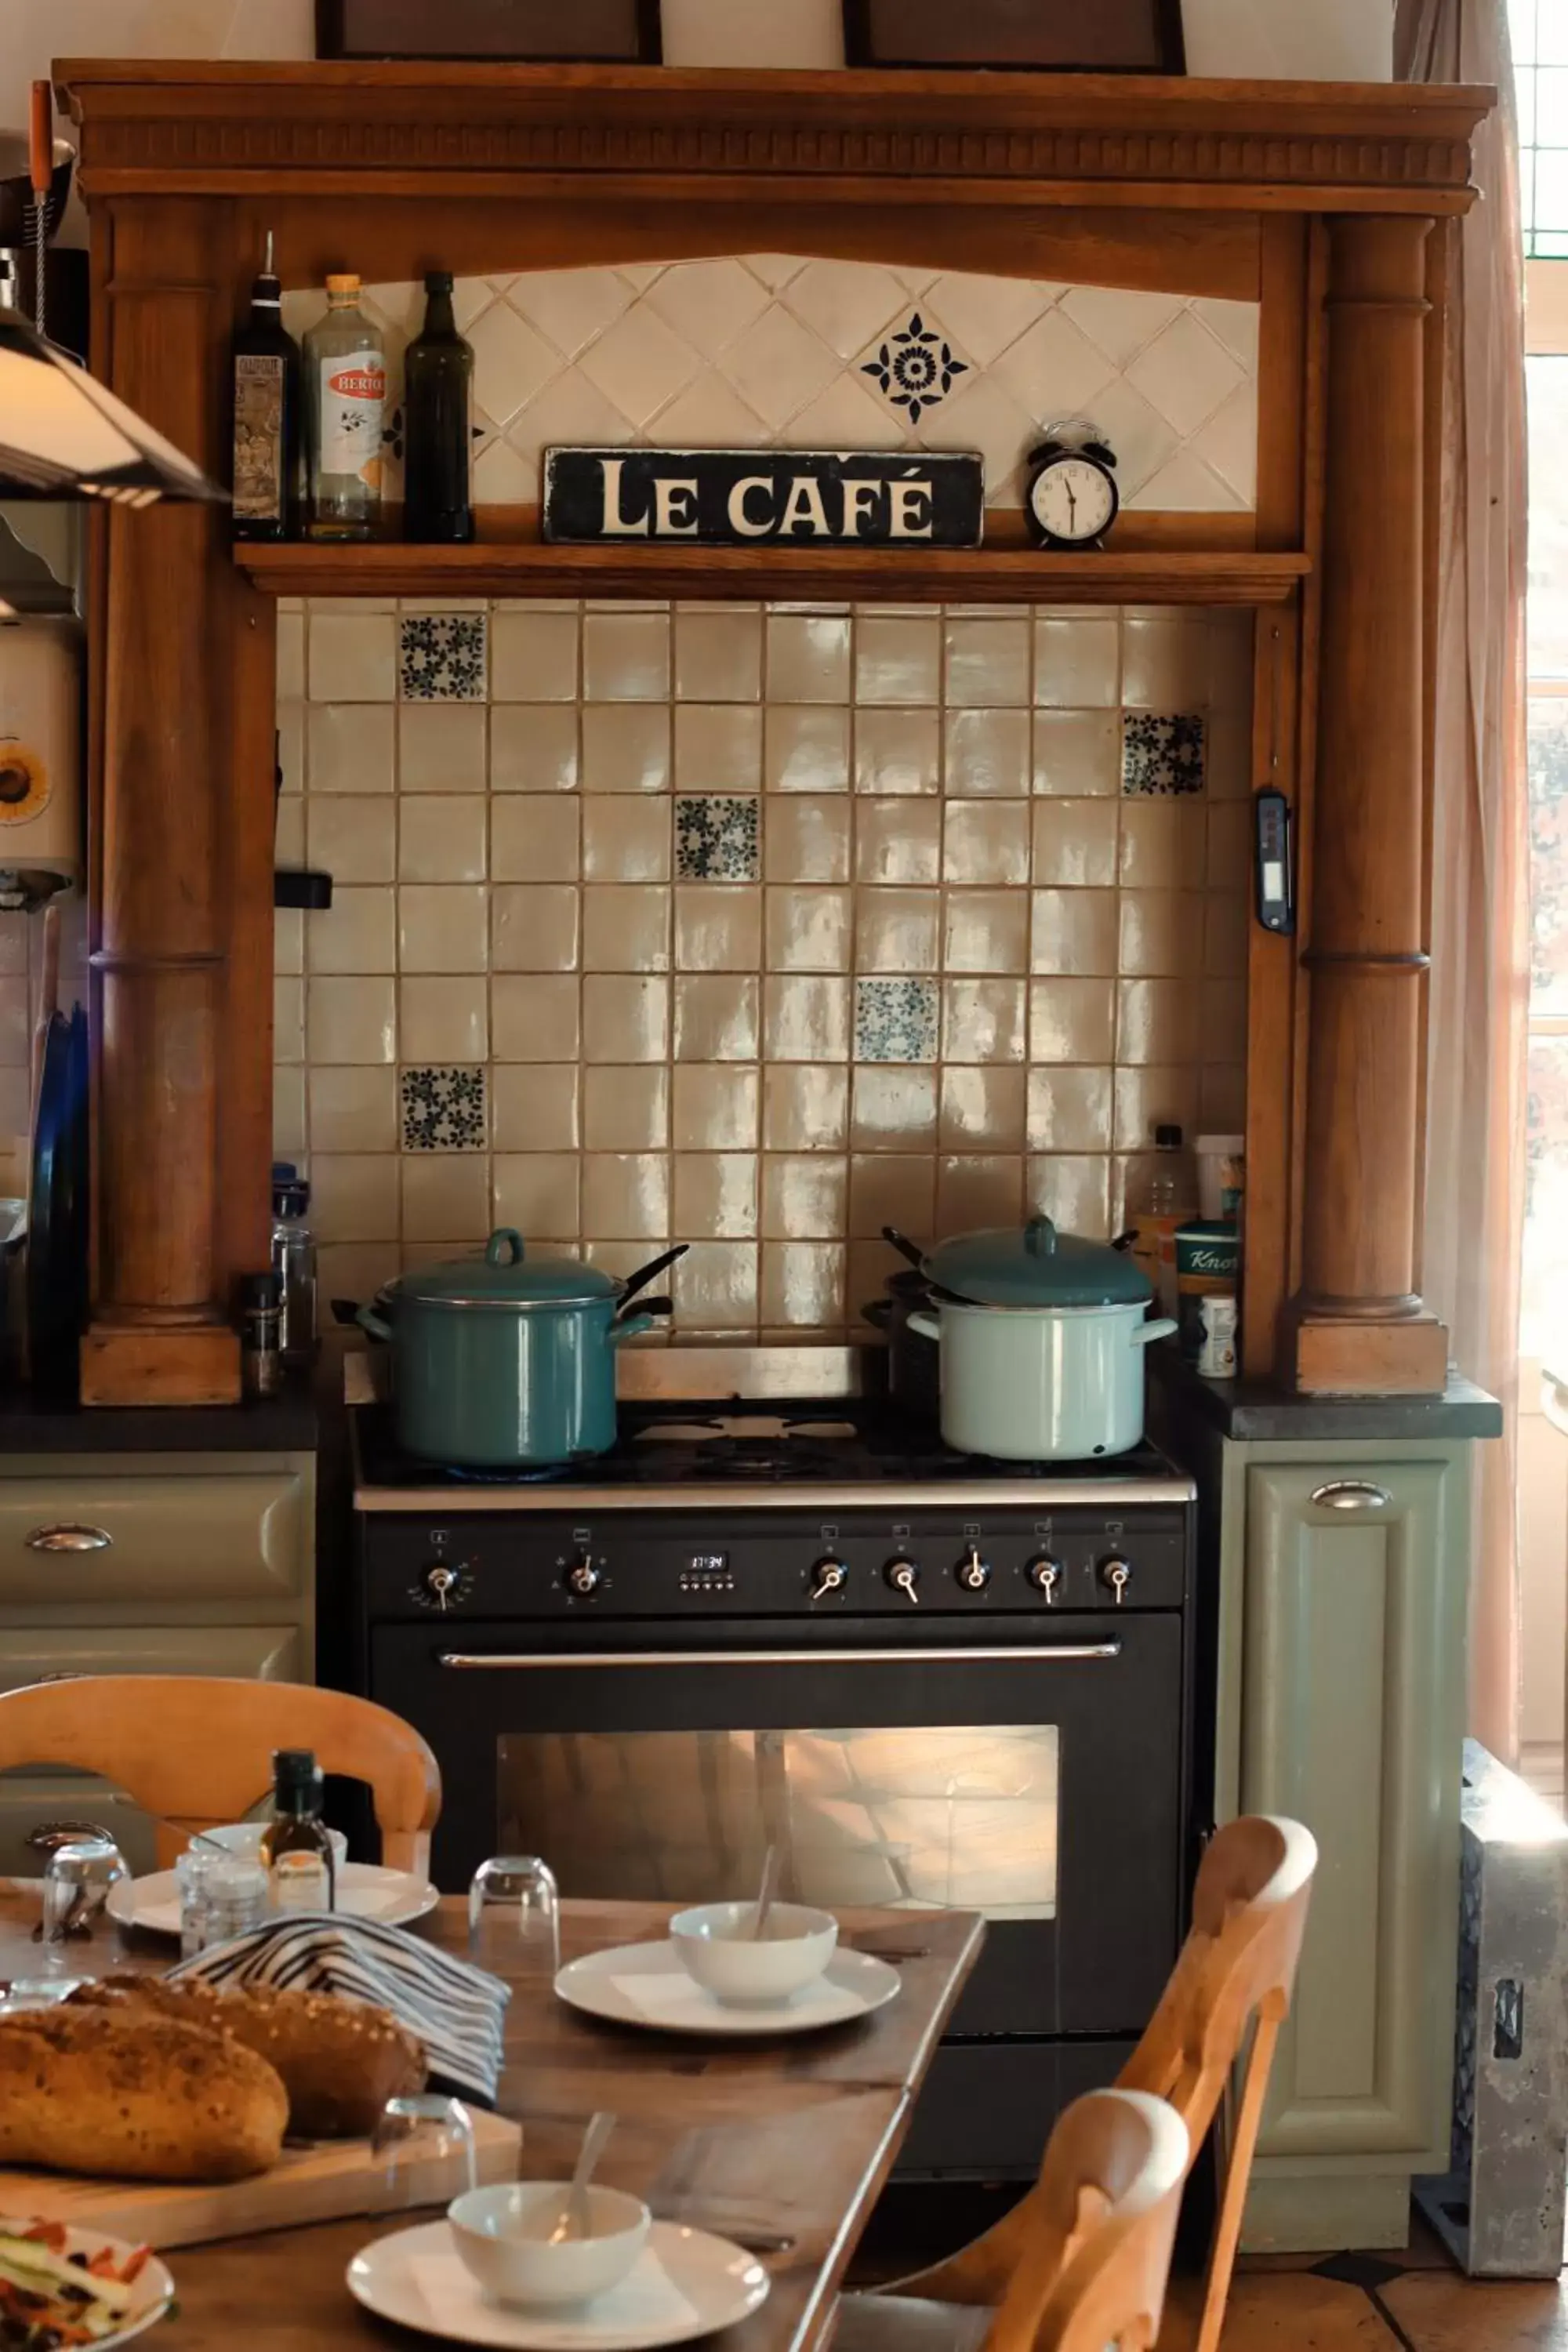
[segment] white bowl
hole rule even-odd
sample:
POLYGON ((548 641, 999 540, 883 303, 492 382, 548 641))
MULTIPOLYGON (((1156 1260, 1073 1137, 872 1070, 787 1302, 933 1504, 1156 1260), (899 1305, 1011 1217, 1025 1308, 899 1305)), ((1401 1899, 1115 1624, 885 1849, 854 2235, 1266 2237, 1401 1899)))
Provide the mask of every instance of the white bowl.
POLYGON ((592 2183, 587 2190, 590 2235, 550 2242, 568 2190, 568 2183, 501 2183, 468 2191, 451 2203, 447 2216, 456 2250, 483 2291, 498 2303, 528 2306, 583 2304, 618 2284, 631 2270, 647 2239, 652 2217, 647 2205, 626 2193, 592 2183))
POLYGON ((784 2000, 816 1982, 825 1971, 835 1951, 838 1925, 829 1913, 799 1905, 774 1904, 761 1940, 751 1934, 755 1907, 751 1900, 705 1905, 679 1912, 670 1921, 669 1937, 684 1967, 695 1980, 723 2004, 739 2007, 771 2006, 784 2000))
MULTIPOLYGON (((230 1851, 251 1859, 258 1858, 263 1833, 269 1825, 266 1821, 259 1821, 221 1825, 203 1832, 199 1843, 215 1842, 230 1851)), ((337 1870, 342 1871, 348 1858, 348 1843, 345 1833, 333 1829, 329 1831, 337 1870)))

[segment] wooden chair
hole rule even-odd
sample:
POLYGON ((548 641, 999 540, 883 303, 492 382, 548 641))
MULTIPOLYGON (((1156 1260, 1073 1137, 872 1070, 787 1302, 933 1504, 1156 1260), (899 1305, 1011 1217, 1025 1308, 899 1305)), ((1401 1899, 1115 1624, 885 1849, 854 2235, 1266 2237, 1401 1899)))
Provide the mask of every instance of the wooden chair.
POLYGON ((241 1819, 271 1788, 273 1750, 290 1746, 313 1749, 323 1770, 368 1782, 387 1865, 426 1877, 431 1833, 440 1810, 440 1778, 436 1758, 421 1736, 397 1716, 366 1700, 313 1686, 227 1677, 110 1675, 73 1677, 27 1685, 0 1695, 0 1771, 43 1763, 80 1769, 109 1779, 153 1817, 159 1865, 169 1866, 195 1832, 241 1819))
MULTIPOLYGON (((1192 1927, 1156 2011, 1118 2079, 1118 2088, 1166 2099, 1183 2119, 1194 2158, 1215 2119, 1251 2028, 1194 2352, 1215 2352, 1225 2315, 1247 2191, 1278 2036, 1289 2004, 1318 1858, 1311 1833, 1293 1822, 1248 1816, 1219 1830, 1205 1855, 1194 1891, 1192 1927)), ((1032 2261, 1046 2225, 1044 2174, 1036 2188, 987 2232, 948 2260, 867 2295, 847 2296, 836 2352, 899 2352, 916 2331, 900 2327, 891 2298, 916 2297, 923 2303, 1000 2308, 1021 2265, 1032 2261)))

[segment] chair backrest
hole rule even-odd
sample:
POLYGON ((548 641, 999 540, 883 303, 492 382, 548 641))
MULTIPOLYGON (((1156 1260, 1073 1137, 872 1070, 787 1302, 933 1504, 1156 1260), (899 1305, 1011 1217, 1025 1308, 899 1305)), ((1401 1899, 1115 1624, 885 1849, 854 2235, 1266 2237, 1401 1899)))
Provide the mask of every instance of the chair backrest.
POLYGON ((368 1782, 387 1865, 427 1876, 430 1834, 440 1811, 440 1779, 436 1759, 422 1737, 396 1715, 366 1700, 313 1686, 226 1677, 111 1675, 74 1677, 0 1693, 0 1770, 48 1763, 96 1773, 118 1785, 154 1819, 159 1861, 167 1867, 193 1832, 240 1819, 270 1790, 273 1750, 289 1746, 313 1749, 323 1770, 368 1782))
POLYGON ((1159 2333, 1182 2190, 1189 2163, 1189 2134, 1172 2106, 1147 2094, 1116 2090, 1090 2093, 1063 2112, 1052 2133, 1032 2202, 1032 2224, 986 2337, 986 2352, 1148 2352, 1159 2333))
POLYGON ((1195 2148, 1210 2126, 1255 2014, 1279 2021, 1289 2009, 1317 1864, 1317 1845, 1309 1830, 1291 1821, 1253 1815, 1233 1821, 1216 1832, 1204 1857, 1194 1891, 1191 1928, 1159 2006, 1118 2080, 1120 2087, 1146 2091, 1169 2101, 1182 2116, 1195 2148))

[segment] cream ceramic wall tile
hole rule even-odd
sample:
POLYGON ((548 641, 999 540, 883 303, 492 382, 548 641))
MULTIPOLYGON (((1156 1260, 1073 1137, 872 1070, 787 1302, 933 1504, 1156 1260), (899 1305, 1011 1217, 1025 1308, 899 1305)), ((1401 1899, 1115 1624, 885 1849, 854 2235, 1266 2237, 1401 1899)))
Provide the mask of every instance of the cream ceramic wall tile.
POLYGON ((487 983, 481 976, 404 978, 398 987, 398 1034, 401 1059, 410 1063, 475 1063, 486 1060, 488 1050, 487 983))
POLYGON ((762 890, 756 887, 695 884, 677 887, 675 894, 675 961, 679 970, 756 971, 762 963, 762 890))
POLYGON ((583 1155, 581 1201, 584 1230, 595 1233, 606 1232, 637 1240, 664 1240, 669 1233, 670 1166, 667 1154, 614 1155, 597 1153, 583 1155))
POLYGON ((743 1065, 676 1065, 673 1074, 672 1138, 678 1151, 753 1150, 760 1140, 760 1076, 756 1068, 743 1065))
POLYGON ((398 877, 405 882, 482 882, 486 876, 489 808, 481 795, 402 795, 398 803, 398 877))
POLYGON ((1026 1176, 1026 1203, 1029 1214, 1047 1214, 1063 1231, 1103 1239, 1111 1230, 1110 1198, 1110 1159, 1105 1154, 1081 1155, 1049 1154, 1029 1160, 1026 1176))
POLYGON ((575 1153, 538 1152, 498 1155, 491 1163, 491 1213, 497 1224, 512 1226, 524 1233, 563 1239, 575 1236, 581 1229, 580 1186, 584 1160, 575 1153))
POLYGON ((1034 791, 1038 794, 1077 798, 1119 795, 1121 779, 1121 733, 1119 714, 1112 712, 1045 709, 1036 712, 1033 726, 1034 791))
POLYGON ((279 704, 277 710, 278 761, 282 779, 280 790, 284 795, 297 794, 304 790, 306 779, 306 735, 307 706, 300 702, 287 702, 279 704))
MULTIPOLYGON (((304 970, 304 916, 300 909, 275 908, 273 921, 273 967, 275 974, 298 975, 304 970)), ((25 964, 20 976, 26 977, 25 964)))
POLYGON ((1115 1057, 1115 982, 1110 979, 1067 977, 1038 980, 1030 982, 1029 1051, 1031 1063, 1110 1066, 1115 1057))
POLYGON ((405 1155, 401 1161, 402 1223, 405 1243, 480 1242, 499 1221, 491 1215, 489 1191, 490 1161, 484 1156, 436 1155, 405 1155))
POLYGON ((933 794, 939 791, 941 750, 940 716, 935 710, 867 710, 856 713, 855 732, 856 789, 861 793, 901 795, 933 794))
POLYGON ((311 792, 306 808, 306 851, 311 863, 337 882, 390 882, 397 861, 397 803, 389 795, 383 800, 330 795, 321 800, 311 792))
POLYGON ((335 1153, 316 1150, 310 1159, 311 1227, 323 1242, 365 1242, 397 1238, 400 1231, 398 1159, 391 1153, 361 1154, 335 1153))
POLYGON ((304 623, 302 612, 280 612, 277 618, 277 692, 280 700, 296 700, 304 698, 306 690, 304 623))
POLYGON ((855 961, 858 971, 872 973, 931 972, 939 968, 942 913, 941 894, 933 889, 864 888, 856 893, 855 961))
POLYGON ((678 792, 750 792, 761 788, 763 758, 763 712, 757 705, 679 703, 674 710, 674 780, 678 792))
POLYGON ((802 1330, 832 1328, 843 1323, 847 1315, 847 1250, 841 1243, 823 1242, 765 1243, 763 1247, 760 1309, 762 1324, 802 1330))
MULTIPOLYGON (((547 706, 495 706, 489 712, 489 782, 491 793, 573 791, 579 781, 579 711, 574 706, 561 708, 547 706)), ((596 717, 607 719, 612 714, 601 711, 596 717)))
POLYGON ((1251 910, 1247 897, 1241 892, 1209 893, 1205 901, 1205 932, 1204 970, 1209 976, 1243 979, 1247 971, 1250 940, 1251 910))
POLYGON ((307 985, 306 1001, 310 1055, 312 1064, 391 1064, 396 1057, 397 1025, 395 982, 391 977, 313 977, 307 985))
POLYGON ((763 1139, 765 1149, 784 1151, 835 1151, 843 1150, 847 1135, 848 1073, 845 1066, 789 1065, 775 1063, 763 1068, 763 1139))
POLYGON ((1080 614, 1068 617, 1037 614, 1034 624, 1034 699, 1037 706, 1066 709, 1116 709, 1121 707, 1121 630, 1118 616, 1080 614))
POLYGON ((948 617, 945 626, 945 699, 951 707, 1005 708, 1027 704, 1030 691, 1030 632, 1028 620, 1023 615, 978 619, 948 617))
POLYGON ((768 971, 847 971, 850 965, 853 931, 851 893, 846 888, 769 888, 765 894, 764 961, 768 971))
POLYGON ((851 621, 845 615, 782 613, 775 610, 767 614, 765 685, 769 702, 786 704, 843 703, 850 698, 851 621))
POLYGON ((669 1072, 663 1066, 641 1065, 623 1066, 594 1065, 583 1073, 583 1140, 588 1150, 630 1151, 666 1149, 669 1140, 669 1072))
MULTIPOLYGON (((489 811, 489 872, 493 882, 546 883, 575 881, 583 868, 579 827, 585 827, 584 804, 578 795, 526 795, 494 800, 489 811)), ((668 817, 663 828, 668 836, 668 817)))
MULTIPOLYGON (((305 1059, 305 983, 297 977, 276 975, 273 982, 274 1062, 290 1066, 305 1059)), ((26 1003, 19 991, 0 1006, 0 1020, 4 1020, 5 1034, 2 1042, 13 1050, 12 1066, 20 1066, 29 1030, 26 1003)), ((5 1065, 5 1055, 0 1051, 0 1065, 5 1065)))
POLYGON ((1204 1042, 1203 1002, 1199 989, 1178 980, 1122 979, 1118 982, 1117 1064, 1173 1065, 1193 1063, 1201 1059, 1204 1042))
POLYGON ((936 1230, 939 1237, 975 1229, 1017 1224, 1022 1215, 1024 1161, 1020 1155, 986 1155, 943 1158, 938 1161, 936 1230))
POLYGON ((686 1329, 720 1331, 744 1328, 756 1322, 758 1305, 758 1251, 754 1243, 735 1241, 699 1241, 672 1271, 678 1321, 686 1329))
POLYGON ((496 971, 565 972, 576 970, 580 951, 581 900, 577 888, 568 886, 503 886, 491 887, 491 963, 496 971))
POLYGON ((670 890, 663 886, 589 885, 582 893, 584 970, 612 973, 668 971, 671 962, 670 890))
POLYGON ((1252 721, 1249 714, 1210 713, 1205 731, 1205 793, 1210 803, 1250 797, 1252 788, 1252 721))
POLYGON ((716 1238, 754 1239, 758 1229, 758 1160, 753 1152, 677 1152, 673 1163, 673 1225, 679 1233, 716 1238))
POLYGON ((1119 849, 1119 876, 1122 886, 1142 888, 1202 888, 1205 880, 1206 850, 1205 814, 1201 800, 1167 798, 1129 802, 1121 808, 1119 849))
POLYGON ((678 607, 675 617, 675 690, 679 700, 703 703, 754 703, 761 699, 763 624, 761 608, 749 606, 731 611, 698 610, 678 607))
POLYGON ((317 703, 308 708, 306 739, 308 788, 312 793, 377 793, 393 792, 395 777, 395 712, 392 708, 346 703, 317 703))
POLYGON ((1204 1131, 1223 1133, 1245 1130, 1247 1118, 1246 1068, 1239 1064, 1232 1066, 1206 1065, 1201 1073, 1200 1114, 1204 1131))
POLYGON ((1251 873, 1253 852, 1253 813, 1249 803, 1231 802, 1210 807, 1207 818, 1207 847, 1206 877, 1209 889, 1226 891, 1238 898, 1245 894, 1251 873))
POLYGON ((1110 1068, 1068 1066, 1031 1068, 1027 1074, 1026 1139, 1032 1151, 1068 1152, 1093 1151, 1103 1149, 1111 1134, 1114 1074, 1110 1068))
POLYGON ((669 709, 662 704, 656 707, 584 706, 582 711, 582 783, 584 791, 608 793, 657 793, 668 790, 671 780, 671 732, 669 709))
POLYGON ((459 974, 482 972, 488 968, 487 895, 482 886, 404 885, 398 891, 398 966, 403 973, 459 974))
POLYGON ((405 703, 398 710, 398 783, 404 793, 482 793, 487 788, 489 751, 488 712, 482 704, 405 703))
POLYGON ((674 997, 674 1053, 679 1061, 746 1061, 757 1058, 760 1037, 760 982, 754 978, 681 974, 676 977, 674 997))
POLYGON ((341 1066, 315 1064, 308 1073, 308 1119, 311 1150, 318 1153, 392 1153, 397 1143, 396 1078, 391 1066, 341 1066))
MULTIPOLYGON (((911 1238, 929 1236, 935 1222, 935 1163, 927 1150, 858 1152, 850 1159, 847 1233, 852 1237, 872 1237, 889 1225, 911 1238)), ((875 1117, 878 1108, 876 1086, 868 1084, 861 1097, 875 1117)), ((859 1074, 870 1081, 881 1074, 868 1072, 859 1074)), ((926 1091, 922 1087, 921 1099, 923 1111, 926 1091)))
POLYGON ((395 698, 397 624, 395 614, 354 610, 352 606, 325 611, 317 606, 309 615, 309 692, 312 701, 344 702, 392 701, 395 698))
POLYGON ((955 888, 945 893, 943 966, 952 972, 1023 973, 1028 967, 1029 904, 1027 893, 1020 889, 998 890, 955 888))
POLYGON ((594 796, 583 803, 583 872, 589 881, 634 882, 668 882, 671 868, 671 814, 666 799, 619 799, 594 796))
POLYGON ((763 843, 763 872, 768 881, 828 885, 850 879, 851 809, 848 802, 814 795, 780 799, 768 808, 763 843))
POLYGON ((1198 1071, 1193 1067, 1123 1066, 1115 1072, 1112 1143, 1120 1152, 1147 1151, 1153 1145, 1156 1128, 1163 1124, 1179 1125, 1189 1149, 1196 1134, 1200 1114, 1198 1071))
MULTIPOLYGON (((669 1023, 669 982, 663 977, 590 974, 583 982, 583 1045, 584 1058, 592 1062, 615 1063, 661 1061, 668 1055, 669 1023)), ((591 1220, 595 1230, 623 1232, 636 1229, 622 1227, 606 1228, 602 1219, 591 1220)))
POLYGON ((1117 892, 1108 888, 1049 888, 1033 893, 1031 932, 1031 969, 1037 973, 1056 975, 1114 975, 1119 970, 1117 892))
MULTIPOLYGON (((302 1066, 288 1066, 275 1063, 273 1072, 272 1124, 272 1150, 275 1158, 300 1160, 307 1154, 309 1137, 306 1100, 306 1071, 302 1066)), ((25 1119, 27 1114, 26 1082, 21 1070, 7 1074, 9 1079, 18 1081, 9 1107, 5 1101, 5 1089, 0 1087, 0 1110, 25 1119)), ((21 1133, 24 1129, 3 1130, 21 1133)))
POLYGON ((274 861, 279 867, 300 866, 305 861, 306 809, 302 797, 296 796, 278 803, 274 828, 274 861))
POLYGON ((576 611, 499 611, 492 615, 490 633, 490 696, 495 702, 574 703, 578 691, 580 621, 576 611))
POLYGON ((765 1237, 778 1239, 839 1238, 847 1231, 847 1160, 826 1153, 767 1154, 762 1162, 760 1231, 765 1237))
POLYGON ((942 984, 942 1055, 945 1061, 963 1064, 1001 1065, 1024 1059, 1026 1049, 1026 990, 1023 980, 983 978, 947 980, 942 984))
POLYGON ((493 1141, 496 1152, 575 1151, 583 1142, 581 1097, 583 1074, 574 1064, 497 1064, 489 1071, 493 1141))
POLYGON ((767 976, 763 982, 763 1052, 766 1061, 816 1063, 847 1059, 849 1051, 850 992, 847 978, 791 974, 767 976))
POLYGON ((1205 709, 1209 680, 1209 639, 1205 622, 1167 614, 1128 615, 1122 625, 1122 707, 1170 712, 1205 709))
POLYGON ((852 1073, 850 1141, 857 1151, 929 1152, 934 1146, 937 1127, 938 1074, 929 1066, 861 1064, 852 1073))
POLYGON ((939 704, 942 689, 942 627, 939 614, 891 616, 863 614, 855 625, 855 698, 858 704, 903 706, 939 704))
POLYGON ((576 976, 550 975, 493 976, 490 985, 492 1053, 497 1062, 576 1064, 581 1048, 581 987, 576 976))
POLYGON ((945 1150, 961 1151, 1016 1150, 1024 1129, 1025 1071, 1017 1066, 947 1066, 942 1070, 939 1115, 939 1144, 945 1150))
POLYGON ((671 625, 668 613, 612 612, 589 609, 583 620, 583 668, 584 698, 592 702, 663 702, 670 693, 671 625))
POLYGON ((1029 808, 1025 802, 954 802, 948 804, 944 821, 943 877, 949 883, 971 885, 1022 884, 1028 879, 1030 861, 1029 808))
POLYGON ((1204 965, 1205 903, 1196 893, 1124 891, 1120 896, 1120 972, 1130 977, 1196 977, 1204 965))
POLYGON ((868 797, 855 805, 856 875, 860 883, 920 885, 938 882, 941 873, 942 808, 938 800, 868 797))
POLYGON ((849 770, 850 719, 847 709, 770 705, 764 715, 764 782, 769 791, 818 793, 847 791, 849 770))
POLYGON ((1096 799, 1075 800, 1048 798, 1034 803, 1033 877, 1037 884, 1089 887, 1112 885, 1117 877, 1118 803, 1096 799))
POLYGON ((1205 980, 1201 991, 1202 1053, 1204 1059, 1221 1064, 1238 1064, 1245 1059, 1247 1038, 1246 986, 1240 980, 1205 980))
POLYGON ((1010 797, 1028 794, 1031 783, 1030 723, 1027 712, 1016 710, 963 709, 944 715, 944 779, 947 794, 969 797, 1010 797))

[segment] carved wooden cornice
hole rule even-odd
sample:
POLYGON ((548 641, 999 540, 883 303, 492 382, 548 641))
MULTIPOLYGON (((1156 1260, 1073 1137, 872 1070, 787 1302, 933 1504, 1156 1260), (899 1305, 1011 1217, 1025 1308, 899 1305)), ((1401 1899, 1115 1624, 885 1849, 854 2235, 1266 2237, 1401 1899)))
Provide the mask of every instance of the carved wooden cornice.
POLYGON ((63 102, 82 130, 83 181, 90 195, 342 192, 343 173, 360 175, 363 193, 407 193, 410 184, 482 194, 515 193, 521 181, 568 177, 624 193, 630 183, 713 195, 722 182, 744 182, 753 196, 842 194, 845 184, 905 203, 944 203, 965 186, 994 203, 1195 205, 1205 209, 1461 211, 1469 202, 1470 135, 1495 96, 1478 88, 1226 82, 1068 76, 696 72, 653 68, 233 64, 68 60, 54 67, 63 102))

